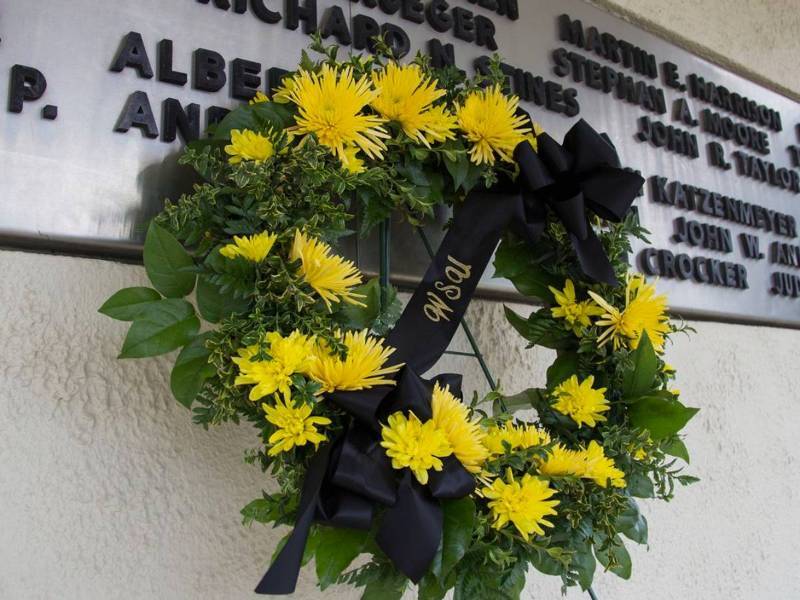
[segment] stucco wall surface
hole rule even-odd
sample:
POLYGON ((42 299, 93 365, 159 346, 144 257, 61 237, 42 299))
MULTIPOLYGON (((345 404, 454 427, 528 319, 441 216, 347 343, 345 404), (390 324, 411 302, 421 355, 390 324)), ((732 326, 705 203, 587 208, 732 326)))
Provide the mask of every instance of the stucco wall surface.
MULTIPOLYGON (((251 592, 283 531, 241 526, 237 511, 271 484, 257 468, 243 464, 243 451, 256 443, 250 426, 224 426, 208 431, 191 424, 189 413, 172 399, 168 388, 169 360, 117 361, 116 357, 126 326, 95 313, 98 306, 119 287, 147 284, 142 268, 103 261, 0 251, 0 495, 0 598, 14 600, 253 599, 251 592)), ((800 522, 797 505, 800 476, 796 435, 799 426, 796 358, 800 350, 800 333, 789 330, 696 323, 697 336, 678 337, 667 358, 678 367, 684 400, 703 409, 686 431, 694 461, 691 469, 703 482, 682 490, 670 505, 648 503, 652 550, 634 548, 634 580, 625 584, 611 575, 598 575, 595 587, 600 599, 796 599, 800 576, 796 567, 800 522)), ((508 391, 539 384, 552 357, 547 351, 529 351, 504 322, 500 303, 474 302, 469 317, 491 366, 508 391)), ((550 600, 561 597, 557 580, 531 571, 525 597, 550 600)), ((486 389, 476 363, 458 359, 439 367, 466 373, 466 390, 486 389)), ((296 598, 323 598, 314 587, 314 572, 304 570, 296 598)), ((325 593, 326 598, 358 598, 351 589, 337 588, 325 593)), ((570 592, 569 599, 589 596, 570 592)))

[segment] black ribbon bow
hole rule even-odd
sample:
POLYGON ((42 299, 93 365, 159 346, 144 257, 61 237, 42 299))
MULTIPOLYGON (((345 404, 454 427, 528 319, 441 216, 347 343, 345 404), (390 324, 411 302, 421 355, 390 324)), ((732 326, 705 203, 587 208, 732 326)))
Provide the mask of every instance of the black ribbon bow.
POLYGON ((589 222, 589 210, 604 219, 616 222, 622 221, 644 182, 641 175, 622 169, 614 146, 606 134, 599 134, 581 118, 567 133, 562 147, 545 132, 537 137, 538 149, 536 153, 528 142, 521 144, 516 148, 514 156, 520 168, 519 185, 523 195, 525 216, 523 220, 528 238, 535 241, 544 229, 546 222, 546 207, 550 209, 566 228, 582 269, 586 275, 596 281, 616 285, 617 281, 613 268, 600 241, 589 222))
POLYGON ((521 174, 515 182, 506 181, 490 189, 475 189, 455 211, 454 219, 434 259, 386 342, 395 349, 392 362, 405 365, 396 377, 397 386, 382 386, 361 391, 332 393, 327 398, 352 417, 345 433, 332 443, 323 445, 310 463, 303 486, 294 530, 280 553, 255 590, 262 594, 288 594, 294 592, 308 534, 313 523, 367 530, 373 525, 375 506, 385 506, 376 541, 398 569, 416 583, 426 573, 437 550, 442 536, 442 513, 439 500, 464 497, 473 491, 475 481, 454 456, 445 458, 442 472, 430 471, 428 485, 420 485, 409 470, 395 471, 380 444, 381 423, 395 411, 412 412, 423 422, 431 418, 431 396, 435 382, 448 386, 460 397, 461 376, 443 375, 427 380, 420 377, 440 359, 455 333, 502 234, 510 228, 534 244, 544 230, 549 210, 564 224, 585 274, 600 282, 617 283, 610 263, 589 222, 589 210, 608 220, 622 221, 643 182, 639 175, 622 170, 612 143, 581 120, 568 131, 562 147, 546 134, 538 136, 538 153, 525 141, 514 150, 521 174))
POLYGON ((313 521, 331 526, 370 530, 376 503, 385 506, 376 539, 377 543, 399 570, 416 583, 424 576, 438 549, 442 532, 442 514, 440 500, 462 498, 474 490, 474 479, 453 455, 444 458, 442 471, 430 471, 428 485, 422 486, 409 470, 395 471, 381 446, 380 423, 395 412, 414 413, 423 423, 432 417, 431 400, 434 384, 449 386, 453 394, 460 395, 461 377, 456 375, 440 375, 429 381, 419 377, 410 367, 404 366, 395 387, 383 386, 360 392, 335 393, 326 398, 353 416, 347 431, 333 443, 323 446, 313 458, 306 475, 294 530, 276 559, 254 591, 265 594, 289 594, 294 591, 307 538, 313 521))

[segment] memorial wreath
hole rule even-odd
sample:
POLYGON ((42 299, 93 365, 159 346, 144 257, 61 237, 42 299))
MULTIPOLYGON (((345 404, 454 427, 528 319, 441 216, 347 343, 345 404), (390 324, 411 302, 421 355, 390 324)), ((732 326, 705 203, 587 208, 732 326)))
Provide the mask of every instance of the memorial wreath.
POLYGON ((662 352, 671 335, 686 328, 668 320, 666 298, 628 267, 629 238, 646 234, 630 207, 642 184, 642 177, 621 168, 611 141, 580 120, 559 144, 536 126, 505 91, 498 59, 487 74, 470 78, 453 67, 434 69, 423 55, 404 65, 382 55, 337 60, 337 49, 314 42, 317 61, 304 52, 298 70, 287 75, 269 97, 261 93, 213 126, 208 138, 188 145, 181 158, 203 181, 155 217, 146 234, 143 263, 153 287, 126 288, 111 296, 99 312, 131 324, 120 358, 149 357, 180 349, 171 376, 172 392, 202 426, 244 420, 256 426, 259 442, 245 457, 271 475, 276 486, 242 509, 243 521, 292 526, 255 591, 267 594, 293 593, 301 566, 314 559, 320 588, 343 582, 364 588, 362 598, 399 599, 410 582, 417 584, 420 599, 440 599, 452 588, 456 598, 520 598, 528 566, 588 589, 599 564, 625 579, 632 573, 623 538, 645 545, 649 529, 636 498, 671 499, 675 483, 692 483, 677 461, 690 461, 679 432, 698 409, 683 406, 662 352), (526 317, 506 309, 507 320, 528 343, 556 350, 543 384, 510 396, 497 388, 484 397, 464 398, 459 375, 424 376, 445 351, 493 254, 496 273, 541 306, 526 317), (403 311, 394 289, 364 278, 357 267, 333 249, 358 210, 361 235, 398 212, 414 227, 428 219, 439 205, 454 209, 442 244, 403 311))

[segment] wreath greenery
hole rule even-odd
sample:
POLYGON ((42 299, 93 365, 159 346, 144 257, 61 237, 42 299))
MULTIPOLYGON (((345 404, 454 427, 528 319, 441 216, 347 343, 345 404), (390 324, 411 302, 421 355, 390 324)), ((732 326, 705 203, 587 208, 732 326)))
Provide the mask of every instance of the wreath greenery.
MULTIPOLYGON (((434 70, 423 56, 404 66, 380 56, 337 59, 337 49, 317 42, 311 47, 323 57, 314 61, 304 52, 299 67, 269 99, 261 94, 213 127, 208 139, 189 144, 180 160, 203 178, 190 193, 167 205, 149 226, 143 258, 153 288, 126 288, 111 296, 99 312, 131 324, 119 357, 139 358, 180 350, 171 375, 171 391, 203 427, 242 419, 256 426, 259 443, 245 458, 273 476, 279 491, 264 494, 241 510, 245 523, 295 524, 306 472, 314 456, 348 427, 350 416, 325 398, 331 393, 392 385, 401 366, 392 362, 393 349, 383 339, 402 311, 396 292, 364 279, 354 264, 335 254, 332 246, 348 232, 352 210, 359 209, 363 233, 398 211, 413 225, 424 222, 438 205, 458 206, 477 185, 488 189, 501 178, 516 178, 513 150, 522 142, 536 147, 539 130, 502 90, 503 77, 496 60, 490 76, 469 78, 454 68, 434 70)), ((418 587, 420 599, 437 599, 453 588, 456 598, 519 598, 529 565, 570 585, 590 586, 598 563, 621 577, 629 578, 632 564, 622 538, 645 545, 649 528, 635 498, 671 499, 675 483, 691 483, 676 461, 690 459, 678 433, 697 410, 683 406, 671 384, 676 372, 661 359, 664 345, 678 329, 666 317, 666 299, 640 276, 628 273, 629 237, 645 235, 632 213, 620 223, 592 221, 622 286, 592 283, 582 272, 563 225, 550 217, 535 247, 507 233, 495 256, 496 275, 510 279, 521 293, 544 305, 525 318, 507 309, 509 323, 530 343, 558 351, 544 385, 509 396, 499 389, 466 403, 437 381, 431 398, 432 418, 424 421, 412 412, 395 412, 381 421, 381 444, 397 475, 410 472, 422 486, 453 456, 475 480, 472 494, 442 501, 442 543, 418 587)), ((314 559, 321 589, 341 581, 364 588, 363 598, 399 599, 410 581, 382 550, 375 533, 316 524, 306 540, 303 564, 314 559), (362 553, 369 559, 353 569, 350 564, 362 553)))

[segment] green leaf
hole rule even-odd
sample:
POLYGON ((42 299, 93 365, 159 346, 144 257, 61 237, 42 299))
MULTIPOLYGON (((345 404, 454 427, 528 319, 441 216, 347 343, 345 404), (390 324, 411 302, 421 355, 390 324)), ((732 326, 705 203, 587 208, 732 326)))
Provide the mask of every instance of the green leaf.
POLYGON ((512 241, 506 238, 501 243, 496 253, 494 261, 495 271, 494 277, 500 277, 509 279, 521 294, 548 302, 554 302, 553 293, 549 290, 549 286, 558 287, 562 284, 555 276, 548 273, 537 263, 533 261, 534 254, 527 244, 519 241, 512 241))
POLYGON ((596 560, 592 552, 591 546, 588 544, 580 548, 572 555, 571 568, 577 575, 577 580, 579 584, 584 591, 588 589, 592 584, 596 567, 596 560))
POLYGON ((546 394, 546 390, 535 388, 531 388, 510 396, 503 396, 503 403, 509 413, 513 413, 519 410, 526 410, 537 407, 543 400, 546 394))
POLYGON ((547 369, 547 388, 551 390, 564 381, 573 375, 577 374, 578 364, 578 354, 571 352, 560 352, 553 364, 547 369))
POLYGON ((418 586, 418 600, 441 600, 445 597, 447 590, 444 585, 441 584, 433 574, 429 573, 423 577, 418 586))
POLYGON ((698 408, 686 407, 673 397, 669 398, 658 396, 644 396, 629 406, 628 412, 629 420, 633 426, 648 430, 652 439, 658 441, 673 435, 680 431, 699 410, 698 408))
POLYGON ((454 154, 455 160, 450 160, 447 156, 444 162, 448 172, 452 178, 454 189, 457 190, 463 186, 469 173, 470 162, 466 152, 458 152, 454 154))
POLYGON ((319 538, 315 558, 318 583, 322 590, 335 583, 340 575, 361 552, 366 542, 368 532, 342 528, 320 527, 319 538))
POLYGON ((654 497, 654 487, 652 481, 646 474, 636 471, 627 478, 627 491, 633 496, 641 498, 650 498, 654 497))
POLYGON ((641 513, 637 503, 632 498, 628 498, 628 507, 620 514, 615 525, 618 531, 633 541, 639 544, 646 544, 648 537, 648 525, 646 519, 641 513))
POLYGON ((172 351, 190 342, 198 332, 200 325, 199 319, 195 316, 193 306, 185 300, 177 299, 165 299, 160 301, 149 304, 140 317, 133 322, 124 342, 119 358, 140 358, 161 355, 172 351))
POLYGON ((198 281, 196 295, 199 312, 204 319, 211 323, 217 323, 232 314, 237 314, 246 311, 250 304, 250 300, 246 298, 235 297, 232 293, 222 293, 220 287, 211 282, 206 278, 201 276, 198 281))
POLYGON ((260 498, 251 502, 241 509, 240 513, 243 518, 243 524, 247 525, 254 521, 265 524, 273 522, 278 516, 279 505, 270 498, 260 498))
POLYGON ((564 572, 564 568, 563 564, 551 556, 545 551, 539 548, 535 548, 530 554, 530 562, 533 567, 544 574, 551 575, 559 575, 564 572))
POLYGON ((655 379, 658 369, 658 358, 647 334, 643 333, 636 349, 631 354, 633 368, 624 374, 622 390, 624 398, 634 398, 642 396, 653 389, 655 379))
POLYGON ((442 554, 441 572, 438 579, 443 582, 449 573, 461 559, 469 547, 471 541, 475 511, 475 503, 471 498, 467 497, 456 500, 446 500, 442 502, 443 514, 442 554))
POLYGON ((518 600, 525 586, 527 569, 527 564, 522 560, 517 560, 509 571, 503 573, 498 591, 502 594, 503 597, 509 600, 518 600))
POLYGON ((688 465, 690 462, 690 458, 688 450, 684 443, 677 435, 662 448, 663 452, 669 455, 683 459, 688 465))
POLYGON ((359 306, 348 303, 340 303, 336 317, 337 321, 348 329, 370 329, 378 335, 385 335, 394 324, 402 311, 402 304, 397 296, 397 291, 392 285, 387 289, 385 307, 382 303, 380 282, 375 278, 353 290, 358 293, 364 296, 358 300, 366 306, 359 306))
POLYGON ((144 287, 131 287, 120 290, 113 295, 100 307, 99 312, 113 319, 124 321, 132 321, 139 317, 146 306, 150 303, 161 300, 161 296, 155 289, 144 287))
POLYGON ((522 317, 509 308, 504 306, 505 315, 510 324, 526 339, 530 342, 530 346, 539 345, 558 350, 574 347, 573 339, 571 335, 557 323, 545 315, 541 311, 532 313, 527 320, 522 317))
POLYGON ((208 361, 211 352, 204 346, 211 334, 209 332, 198 336, 181 350, 171 373, 170 384, 173 395, 183 405, 190 408, 193 401, 202 388, 206 379, 214 375, 215 369, 208 361))
POLYGON ((528 321, 506 306, 504 306, 504 312, 507 319, 514 329, 525 338, 528 330, 528 321))
POLYGON ((619 536, 615 536, 612 543, 607 550, 603 550, 595 549, 595 553, 599 562, 608 570, 625 580, 630 578, 632 570, 631 558, 628 552, 619 536), (616 566, 610 567, 612 556, 616 566))
POLYGON ((360 600, 400 600, 405 592, 408 580, 403 574, 392 568, 393 569, 382 569, 379 577, 371 580, 366 586, 360 600))
POLYGON ((379 280, 375 278, 362 285, 354 288, 354 292, 365 296, 358 300, 366 306, 359 306, 348 303, 343 303, 338 312, 339 320, 346 328, 359 330, 371 327, 380 314, 381 304, 381 292, 379 280))
POLYGON ((192 270, 194 263, 192 258, 174 236, 153 221, 148 229, 143 251, 144 263, 147 274, 156 289, 168 298, 179 298, 188 295, 194 287, 196 275, 192 270))
POLYGON ((226 140, 230 138, 232 129, 242 130, 264 131, 270 128, 281 130, 285 128, 290 118, 290 113, 287 108, 279 104, 270 102, 251 105, 246 105, 238 107, 225 116, 214 131, 214 139, 221 140, 226 140))

